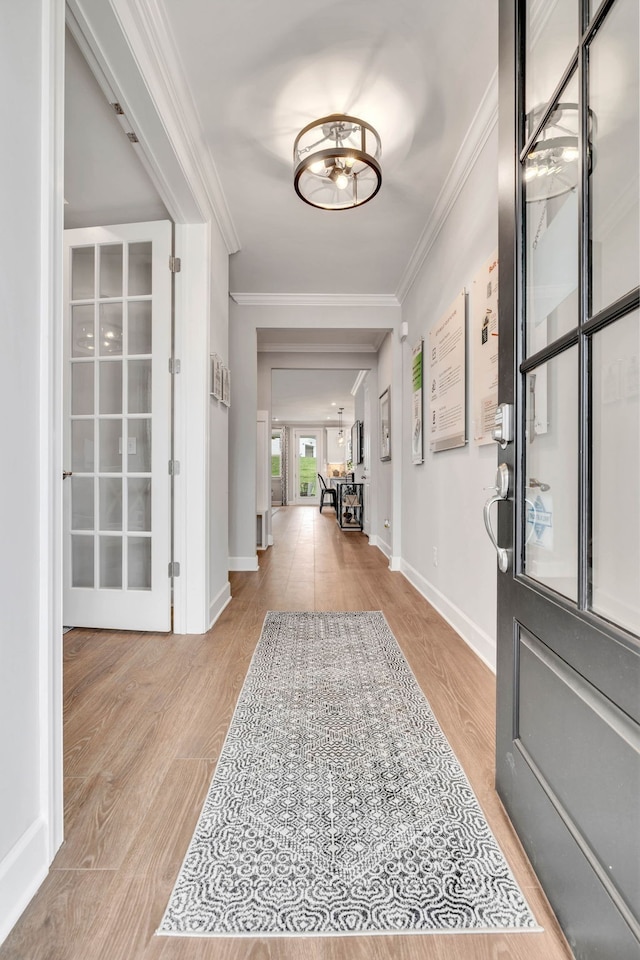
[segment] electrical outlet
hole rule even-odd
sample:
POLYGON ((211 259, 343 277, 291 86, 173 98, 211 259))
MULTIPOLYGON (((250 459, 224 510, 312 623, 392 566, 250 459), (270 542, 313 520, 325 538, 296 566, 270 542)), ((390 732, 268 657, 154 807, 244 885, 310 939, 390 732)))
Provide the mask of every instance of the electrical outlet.
POLYGON ((437 546, 433 546, 433 565, 437 567, 438 565, 438 550, 437 546))

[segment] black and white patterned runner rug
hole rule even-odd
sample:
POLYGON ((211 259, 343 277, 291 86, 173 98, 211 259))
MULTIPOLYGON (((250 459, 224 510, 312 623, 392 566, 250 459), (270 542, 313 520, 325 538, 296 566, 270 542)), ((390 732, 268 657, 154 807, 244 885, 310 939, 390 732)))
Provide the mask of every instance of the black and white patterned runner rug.
POLYGON ((529 931, 540 930, 484 818, 476 798, 394 638, 381 612, 311 613, 270 612, 267 617, 197 826, 158 933, 181 936, 259 936, 452 932, 529 931))

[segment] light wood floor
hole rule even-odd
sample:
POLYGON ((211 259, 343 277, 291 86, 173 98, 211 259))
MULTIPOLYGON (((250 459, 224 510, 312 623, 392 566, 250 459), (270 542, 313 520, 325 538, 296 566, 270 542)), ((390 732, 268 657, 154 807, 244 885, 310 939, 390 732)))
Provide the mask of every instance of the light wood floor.
POLYGON ((385 557, 359 533, 338 531, 333 509, 295 508, 280 509, 274 517, 275 546, 260 557, 260 572, 231 574, 233 599, 214 628, 205 636, 179 636, 75 629, 65 636, 65 735, 66 839, 42 888, 0 950, 0 960, 558 960, 572 957, 494 790, 494 677, 400 573, 390 573, 385 557), (428 935, 333 938, 225 939, 162 938, 154 936, 191 836, 264 618, 268 609, 382 609, 473 786, 488 819, 544 932, 509 935, 428 935))

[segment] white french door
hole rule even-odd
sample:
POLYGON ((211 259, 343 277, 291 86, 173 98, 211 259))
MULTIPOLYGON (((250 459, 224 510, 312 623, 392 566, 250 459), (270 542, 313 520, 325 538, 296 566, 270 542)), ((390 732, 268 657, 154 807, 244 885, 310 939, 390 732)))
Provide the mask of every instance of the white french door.
POLYGON ((64 446, 63 523, 64 561, 63 620, 70 626, 160 631, 170 630, 171 491, 169 469, 171 426, 171 378, 168 363, 171 351, 171 222, 157 222, 67 230, 64 239, 65 266, 64 399, 64 446))

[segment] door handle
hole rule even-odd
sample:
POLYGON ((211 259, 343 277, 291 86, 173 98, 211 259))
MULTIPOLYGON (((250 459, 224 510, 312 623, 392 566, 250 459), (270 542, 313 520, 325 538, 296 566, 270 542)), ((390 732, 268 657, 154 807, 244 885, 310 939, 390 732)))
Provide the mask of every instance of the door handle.
POLYGON ((483 513, 484 524, 488 535, 497 553, 499 570, 503 573, 508 571, 510 563, 510 550, 499 546, 497 539, 492 527, 490 514, 491 508, 495 503, 508 499, 510 483, 509 468, 505 463, 501 463, 498 468, 495 487, 496 493, 488 499, 484 506, 483 513))
POLYGON ((64 472, 63 470, 63 479, 65 479, 73 475, 72 472, 72 471, 65 470, 64 472))

